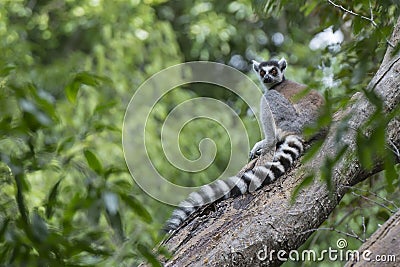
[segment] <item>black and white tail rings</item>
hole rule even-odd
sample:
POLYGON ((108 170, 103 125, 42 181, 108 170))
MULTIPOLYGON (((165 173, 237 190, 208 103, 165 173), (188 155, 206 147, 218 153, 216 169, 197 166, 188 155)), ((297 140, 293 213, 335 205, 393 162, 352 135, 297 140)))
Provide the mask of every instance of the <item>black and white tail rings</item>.
POLYGON ((252 169, 247 171, 240 177, 234 176, 224 180, 218 180, 211 184, 203 186, 198 192, 192 192, 186 200, 182 201, 177 209, 173 212, 171 217, 167 222, 165 226, 165 231, 171 231, 177 228, 193 213, 199 208, 208 203, 216 202, 220 200, 238 196, 249 192, 253 192, 268 184, 275 182, 281 176, 286 173, 303 152, 304 147, 302 138, 297 135, 286 135, 278 141, 275 154, 273 160, 262 166, 257 166, 252 169))

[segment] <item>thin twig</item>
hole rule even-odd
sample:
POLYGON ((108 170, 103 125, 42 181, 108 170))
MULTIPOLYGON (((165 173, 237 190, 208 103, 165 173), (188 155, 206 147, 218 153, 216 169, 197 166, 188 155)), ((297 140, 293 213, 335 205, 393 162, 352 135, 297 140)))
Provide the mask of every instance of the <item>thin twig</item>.
POLYGON ((373 22, 374 20, 373 10, 372 6, 371 1, 369 1, 370 11, 370 18, 373 22))
POLYGON ((374 26, 378 26, 377 25, 373 19, 359 14, 355 12, 345 8, 341 5, 339 5, 330 0, 328 0, 329 3, 337 8, 341 9, 341 10, 354 16, 356 16, 366 20, 373 24, 374 26))
POLYGON ((392 201, 380 196, 377 194, 368 190, 363 189, 355 187, 349 186, 343 186, 343 187, 355 190, 362 192, 365 192, 378 198, 394 206, 396 210, 399 209, 399 208, 394 201, 392 201))
MULTIPOLYGON (((335 7, 347 13, 360 18, 368 21, 382 33, 381 29, 378 26, 374 19, 373 15, 371 1, 370 4, 370 17, 367 17, 363 15, 357 13, 348 9, 347 9, 341 5, 335 3, 331 0, 327 0, 328 2, 329 3, 335 7)), ((386 38, 385 38, 388 45, 392 47, 392 48, 396 47, 386 38)))
POLYGON ((356 234, 352 228, 351 231, 351 232, 353 236, 356 236, 360 238, 360 240, 364 240, 356 234))
POLYGON ((305 234, 307 233, 316 231, 321 230, 325 230, 337 232, 337 233, 345 235, 345 236, 354 238, 362 242, 363 243, 366 241, 363 239, 353 232, 354 233, 350 233, 344 232, 340 230, 336 229, 332 227, 327 227, 325 228, 320 228, 310 229, 300 233, 301 234, 305 234))
POLYGON ((393 151, 399 160, 400 158, 400 152, 396 145, 394 144, 392 140, 389 139, 389 141, 388 139, 389 143, 393 148, 394 149, 390 148, 391 151, 392 149, 392 153, 393 151))
POLYGON ((363 239, 366 240, 366 231, 365 218, 366 217, 362 216, 362 220, 363 234, 363 239))
POLYGON ((356 193, 354 192, 351 193, 356 196, 357 196, 369 201, 373 202, 373 203, 382 207, 386 209, 392 213, 395 213, 395 211, 394 211, 385 205, 374 200, 364 196, 356 193))
POLYGON ((340 220, 334 223, 334 226, 338 226, 343 222, 345 221, 347 217, 348 217, 356 210, 355 208, 351 208, 351 210, 346 213, 340 220))

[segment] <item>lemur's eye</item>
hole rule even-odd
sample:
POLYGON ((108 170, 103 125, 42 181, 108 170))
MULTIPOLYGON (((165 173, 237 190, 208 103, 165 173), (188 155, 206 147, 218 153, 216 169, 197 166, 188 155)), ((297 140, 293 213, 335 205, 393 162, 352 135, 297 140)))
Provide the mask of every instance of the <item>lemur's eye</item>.
POLYGON ((260 70, 260 76, 263 77, 265 76, 266 72, 264 70, 260 70))
POLYGON ((277 76, 278 73, 276 69, 275 68, 271 70, 270 73, 271 75, 276 76, 277 76))

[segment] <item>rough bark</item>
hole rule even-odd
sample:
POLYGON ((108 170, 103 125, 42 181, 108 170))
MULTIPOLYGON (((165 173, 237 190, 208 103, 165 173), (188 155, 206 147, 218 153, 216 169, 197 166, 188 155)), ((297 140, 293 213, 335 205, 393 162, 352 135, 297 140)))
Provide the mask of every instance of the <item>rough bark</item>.
MULTIPOLYGON (((297 248, 304 243, 311 233, 310 229, 314 229, 323 223, 345 194, 347 186, 353 186, 371 175, 363 170, 355 156, 355 132, 364 123, 374 110, 373 106, 361 93, 353 96, 354 104, 339 114, 330 129, 322 148, 312 161, 304 165, 298 164, 286 175, 280 178, 277 182, 251 194, 224 201, 216 205, 213 212, 193 219, 168 240, 164 245, 174 254, 172 258, 165 262, 165 266, 256 266, 261 265, 276 266, 281 263, 276 257, 260 260, 256 255, 263 251, 280 250, 289 251, 297 248), (328 190, 326 183, 317 179, 308 187, 300 192, 294 203, 290 202, 293 191, 307 175, 310 169, 320 170, 328 158, 333 158, 340 150, 342 145, 348 145, 348 150, 333 168, 332 175, 332 192, 328 190), (338 143, 336 133, 342 123, 347 123, 349 128, 338 143)), ((384 100, 385 112, 389 112, 400 103, 400 56, 392 57, 389 48, 380 68, 368 86, 368 90, 373 90, 384 100)), ((387 127, 387 139, 400 148, 400 123, 399 119, 394 119, 387 127)), ((392 43, 397 43, 399 39, 400 19, 399 19, 392 37, 392 43)), ((372 172, 379 172, 383 167, 377 164, 372 172)))
POLYGON ((362 245, 358 251, 358 258, 354 256, 353 260, 348 262, 345 267, 377 266, 394 266, 400 262, 400 209, 387 221, 362 245))

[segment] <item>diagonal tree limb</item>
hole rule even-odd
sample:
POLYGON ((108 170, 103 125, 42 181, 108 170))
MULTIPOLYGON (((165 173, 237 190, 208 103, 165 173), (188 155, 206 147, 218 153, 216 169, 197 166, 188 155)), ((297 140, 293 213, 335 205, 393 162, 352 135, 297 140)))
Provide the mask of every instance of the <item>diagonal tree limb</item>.
MULTIPOLYGON (((216 205, 215 211, 205 216, 197 217, 168 240, 165 245, 169 250, 174 252, 173 257, 165 262, 165 266, 256 266, 263 264, 270 266, 277 266, 282 262, 277 259, 276 253, 271 257, 263 257, 265 251, 280 250, 289 251, 297 248, 304 243, 311 233, 306 231, 316 228, 323 223, 339 202, 350 186, 354 185, 367 178, 372 174, 382 170, 383 166, 377 162, 372 171, 367 172, 362 169, 355 155, 356 143, 355 139, 356 130, 348 130, 341 138, 341 144, 348 146, 347 152, 334 166, 332 172, 332 190, 330 194, 325 182, 316 180, 308 187, 300 191, 293 204, 290 200, 294 189, 307 175, 309 169, 319 170, 325 163, 326 159, 332 158, 340 151, 341 147, 337 141, 336 131, 342 120, 349 118, 347 122, 349 129, 358 129, 369 117, 373 112, 374 106, 360 93, 353 96, 354 103, 340 114, 337 121, 333 124, 322 147, 313 160, 303 166, 298 163, 293 170, 273 184, 266 187, 256 192, 233 199, 229 199, 216 205)), ((400 104, 400 57, 392 57, 389 48, 380 67, 367 89, 372 90, 384 100, 384 112, 388 113, 400 104)), ((396 117, 389 124, 386 130, 387 137, 396 147, 400 147, 400 120, 396 117)), ((396 44, 400 38, 400 18, 395 28, 391 41, 396 44)))

